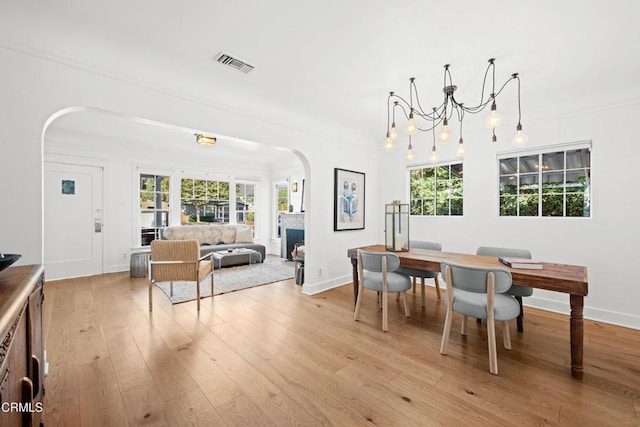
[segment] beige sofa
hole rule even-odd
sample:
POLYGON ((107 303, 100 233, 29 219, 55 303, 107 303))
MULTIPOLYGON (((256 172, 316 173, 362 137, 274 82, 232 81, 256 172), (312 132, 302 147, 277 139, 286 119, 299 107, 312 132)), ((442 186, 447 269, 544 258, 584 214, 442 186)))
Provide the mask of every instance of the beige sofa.
MULTIPOLYGON (((261 260, 264 261, 266 254, 266 250, 265 245, 254 243, 252 230, 249 226, 242 224, 235 225, 229 224, 198 224, 196 225, 173 226, 167 227, 164 231, 164 238, 168 240, 198 240, 200 244, 201 254, 203 255, 215 251, 219 251, 240 248, 247 248, 255 250, 261 254, 261 260)), ((247 262, 243 258, 229 257, 222 258, 222 266, 239 265, 247 262)))

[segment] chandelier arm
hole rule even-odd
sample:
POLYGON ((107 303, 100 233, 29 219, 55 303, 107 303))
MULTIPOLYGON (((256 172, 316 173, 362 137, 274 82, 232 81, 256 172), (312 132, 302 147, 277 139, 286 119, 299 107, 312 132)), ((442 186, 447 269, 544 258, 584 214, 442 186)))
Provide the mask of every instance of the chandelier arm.
POLYGON ((394 104, 401 108, 406 119, 409 119, 409 115, 405 109, 404 105, 400 104, 394 104))
POLYGON ((397 101, 393 103, 395 104, 394 105, 392 109, 392 126, 395 125, 395 110, 398 105, 399 105, 397 101))
MULTIPOLYGON (((420 103, 418 94, 417 90, 417 86, 416 89, 416 100, 417 110, 413 110, 416 111, 418 111, 418 114, 422 117, 428 116, 429 114, 425 112, 420 103)), ((415 83, 413 83, 413 84, 415 88, 415 83)))
POLYGON ((391 97, 393 96, 393 92, 390 92, 388 97, 387 104, 387 135, 388 135, 390 128, 390 122, 389 124, 390 118, 390 107, 391 97))
POLYGON ((472 114, 475 114, 481 111, 491 102, 491 98, 489 98, 483 103, 479 105, 470 107, 465 106, 461 106, 463 110, 472 114))
MULTIPOLYGON (((441 118, 442 114, 441 113, 437 115, 434 116, 435 113, 426 113, 420 106, 420 110, 418 110, 414 109, 414 114, 416 114, 426 120, 429 120, 434 121, 440 118, 441 118)), ((437 109, 440 110, 444 105, 444 101, 437 109)))
POLYGON ((416 79, 413 77, 411 77, 410 80, 409 94, 410 102, 409 106, 411 110, 412 112, 413 110, 413 92, 415 91, 417 98, 417 88, 414 81, 416 79))
POLYGON ((492 68, 492 98, 496 99, 495 98, 495 64, 493 59, 491 59, 489 60, 490 64, 489 66, 492 68))
POLYGON ((452 96, 452 101, 456 107, 464 111, 469 113, 474 114, 482 110, 490 101, 491 100, 488 100, 483 104, 476 106, 468 107, 464 105, 464 103, 459 102, 455 99, 453 95, 452 96))
POLYGON ((441 119, 436 122, 435 120, 433 126, 429 128, 425 129, 417 127, 418 130, 426 132, 430 131, 434 129, 439 125, 442 123, 442 119, 441 119))
MULTIPOLYGON (((409 102, 407 100, 400 96, 394 93, 393 98, 396 98, 403 102, 406 106, 406 107, 411 108, 411 106, 409 102)), ((401 106, 403 105, 398 104, 401 106)))
MULTIPOLYGON (((453 83, 451 74, 449 69, 449 65, 448 63, 445 67, 444 86, 442 87, 453 86, 453 83), (449 84, 447 84, 447 75, 449 78, 449 84)), ((445 96, 446 98, 446 93, 445 96)))
POLYGON ((457 104, 453 103, 450 109, 449 116, 447 117, 446 118, 448 122, 453 116, 454 110, 457 111, 457 104))
POLYGON ((456 107, 455 109, 457 114, 458 120, 461 121, 464 114, 464 107, 462 103, 458 103, 454 104, 456 107))
MULTIPOLYGON (((436 146, 435 127, 436 127, 435 124, 432 128, 432 152, 435 152, 436 150, 436 146)), ((433 112, 434 116, 436 112, 436 108, 434 107, 433 107, 433 112)))
POLYGON ((520 96, 521 82, 518 74, 517 73, 512 76, 517 80, 518 85, 517 85, 518 105, 518 127, 521 127, 521 100, 520 96))
POLYGON ((478 106, 468 107, 463 107, 465 111, 469 112, 473 114, 477 113, 483 110, 490 102, 498 97, 509 83, 510 82, 515 79, 520 80, 516 72, 516 75, 505 81, 498 91, 492 94, 493 96, 488 99, 483 103, 479 104, 478 106))
POLYGON ((484 92, 485 90, 487 77, 490 69, 493 67, 494 71, 494 76, 495 74, 495 67, 494 60, 490 58, 489 63, 489 64, 486 68, 482 86, 481 97, 479 104, 475 107, 465 107, 466 112, 470 112, 473 114, 472 110, 474 110, 481 106, 483 107, 477 111, 481 111, 487 103, 491 101, 490 97, 485 103, 484 98, 484 92))

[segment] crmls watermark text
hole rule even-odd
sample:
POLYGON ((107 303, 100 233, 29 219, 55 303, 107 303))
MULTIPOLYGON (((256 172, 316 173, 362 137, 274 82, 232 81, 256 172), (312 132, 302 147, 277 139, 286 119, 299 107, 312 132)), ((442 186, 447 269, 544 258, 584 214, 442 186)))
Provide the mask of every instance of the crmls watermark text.
POLYGON ((23 403, 21 402, 3 402, 0 406, 0 412, 22 412, 20 413, 28 412, 35 412, 39 413, 43 412, 43 402, 36 402, 34 405, 30 402, 23 403))

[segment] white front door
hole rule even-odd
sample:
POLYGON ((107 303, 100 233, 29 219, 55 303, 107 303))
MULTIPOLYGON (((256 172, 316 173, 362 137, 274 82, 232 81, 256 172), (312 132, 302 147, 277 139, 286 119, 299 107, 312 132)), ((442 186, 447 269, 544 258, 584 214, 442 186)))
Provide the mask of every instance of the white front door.
POLYGON ((44 258, 47 280, 103 274, 102 232, 102 168, 50 162, 45 162, 44 171, 44 258))

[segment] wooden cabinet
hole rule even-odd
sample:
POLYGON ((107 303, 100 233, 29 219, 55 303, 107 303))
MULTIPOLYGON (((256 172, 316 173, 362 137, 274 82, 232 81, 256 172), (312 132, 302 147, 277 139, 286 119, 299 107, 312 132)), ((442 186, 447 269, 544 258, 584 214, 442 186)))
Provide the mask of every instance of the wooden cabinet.
POLYGON ((42 325, 42 313, 44 270, 41 265, 12 267, 0 273, 0 427, 27 426, 39 426, 41 422, 42 406, 44 391, 44 359, 42 325))

